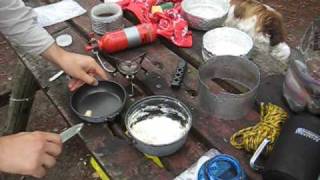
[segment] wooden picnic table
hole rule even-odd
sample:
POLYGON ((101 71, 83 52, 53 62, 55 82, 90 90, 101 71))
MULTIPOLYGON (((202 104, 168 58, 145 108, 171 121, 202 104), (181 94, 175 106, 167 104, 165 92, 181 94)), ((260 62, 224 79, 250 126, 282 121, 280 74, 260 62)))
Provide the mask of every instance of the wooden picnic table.
MULTIPOLYGON (((249 159, 251 155, 232 147, 229 142, 231 135, 240 129, 253 125, 259 120, 259 113, 253 109, 244 119, 233 121, 222 120, 212 117, 201 109, 198 102, 198 67, 202 63, 201 44, 203 32, 195 31, 193 35, 194 46, 189 49, 176 47, 163 39, 157 41, 151 44, 113 54, 113 56, 124 59, 128 59, 147 51, 146 59, 142 62, 142 68, 134 82, 137 90, 136 96, 130 99, 130 103, 147 95, 166 95, 176 97, 189 106, 193 115, 193 124, 186 143, 179 151, 172 155, 160 158, 165 168, 159 167, 131 145, 126 137, 124 124, 121 115, 116 121, 99 124, 86 123, 79 135, 93 156, 111 179, 172 179, 192 165, 202 155, 211 148, 217 149, 221 152, 234 156, 240 161, 250 179, 258 180, 262 177, 249 167, 249 159), (188 70, 180 90, 172 90, 169 85, 178 62, 183 60, 188 61, 188 70)), ((18 71, 12 96, 17 99, 29 98, 27 102, 19 101, 11 102, 11 122, 23 122, 11 126, 17 129, 22 130, 27 122, 28 109, 32 103, 32 98, 37 85, 45 94, 70 126, 82 122, 69 110, 69 101, 70 93, 67 87, 68 77, 64 76, 51 83, 47 80, 60 70, 45 60, 24 53, 16 48, 23 65, 18 66, 18 71), (26 87, 21 89, 21 84, 26 87)), ((89 54, 84 48, 88 41, 88 33, 92 31, 89 17, 87 12, 86 14, 52 26, 46 29, 54 36, 67 33, 73 37, 73 43, 66 50, 83 54, 89 54)), ((97 0, 75 0, 89 12, 92 7, 101 2, 97 0)), ((128 88, 129 83, 125 77, 117 73, 110 78, 128 88)), ((28 3, 34 7, 55 2, 57 0, 29 0, 28 3)), ((114 66, 118 63, 107 58, 103 58, 107 65, 114 66)), ((125 19, 127 27, 133 24, 125 19)), ((221 88, 216 83, 215 88, 221 88)), ((127 18, 132 20, 128 14, 127 18)), ((263 77, 267 74, 263 72, 263 77)))

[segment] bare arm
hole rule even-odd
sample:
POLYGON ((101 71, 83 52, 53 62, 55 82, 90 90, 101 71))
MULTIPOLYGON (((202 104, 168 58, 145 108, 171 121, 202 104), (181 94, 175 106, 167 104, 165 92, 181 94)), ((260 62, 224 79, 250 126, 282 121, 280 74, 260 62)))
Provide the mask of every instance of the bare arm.
POLYGON ((43 57, 52 62, 56 64, 66 71, 65 72, 71 76, 76 80, 71 81, 69 84, 69 88, 72 92, 74 90, 83 84, 82 82, 84 82, 88 84, 95 85, 97 84, 97 80, 93 77, 96 75, 100 76, 103 79, 107 79, 107 75, 106 74, 102 69, 95 61, 94 59, 89 56, 74 53, 65 51, 54 43, 45 51, 41 54, 43 57))
POLYGON ((107 79, 106 73, 101 68, 91 57, 74 53, 68 52, 57 46, 49 33, 44 28, 37 26, 36 13, 30 7, 26 7, 22 1, 23 0, 0 0, 0 31, 8 38, 10 42, 17 46, 22 47, 25 51, 29 53, 43 56, 46 59, 60 66, 64 71, 75 79, 69 85, 70 90, 74 90, 84 83, 83 82, 94 85, 98 82, 93 76, 98 75, 103 79, 107 79))
POLYGON ((36 13, 30 7, 26 7, 21 0, 0 0, 0 30, 7 38, 13 44, 22 48, 29 53, 38 55, 45 51, 48 47, 52 45, 54 42, 53 38, 49 35, 47 31, 41 27, 37 25, 36 17, 36 13))

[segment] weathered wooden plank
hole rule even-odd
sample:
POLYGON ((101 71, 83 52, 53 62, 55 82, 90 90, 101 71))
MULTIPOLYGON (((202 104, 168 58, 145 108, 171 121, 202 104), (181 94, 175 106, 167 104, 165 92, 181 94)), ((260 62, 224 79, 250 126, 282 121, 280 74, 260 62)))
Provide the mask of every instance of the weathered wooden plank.
POLYGON ((3 130, 1 130, 1 134, 10 134, 19 132, 25 130, 28 122, 32 106, 35 93, 37 89, 37 83, 35 79, 30 72, 22 63, 18 63, 16 67, 11 95, 9 103, 8 118, 5 118, 6 122, 3 130))
POLYGON ((202 53, 202 40, 203 32, 201 31, 196 30, 192 30, 192 34, 193 44, 192 48, 179 48, 167 40, 163 38, 161 38, 161 42, 165 45, 171 50, 173 51, 180 56, 185 59, 191 64, 195 67, 199 67, 203 62, 202 53))
POLYGON ((2 107, 8 104, 9 103, 10 93, 11 95, 11 90, 5 90, 7 91, 0 92, 0 107, 2 107))
POLYGON ((56 24, 52 26, 47 27, 45 28, 50 34, 54 34, 59 32, 67 28, 68 28, 68 27, 67 23, 63 22, 56 24))
POLYGON ((181 173, 189 167, 195 162, 208 150, 194 135, 190 133, 186 142, 183 147, 174 154, 170 156, 162 158, 161 159, 165 166, 170 172, 174 173, 175 177, 181 173))
POLYGON ((12 86, 12 79, 14 71, 11 70, 16 68, 17 61, 18 57, 14 51, 11 47, 9 43, 2 34, 1 36, 0 34, 0 44, 1 50, 0 48, 0 53, 2 56, 0 58, 0 82, 1 80, 0 89, 0 107, 1 107, 8 104, 9 102, 9 97, 11 92, 12 86))

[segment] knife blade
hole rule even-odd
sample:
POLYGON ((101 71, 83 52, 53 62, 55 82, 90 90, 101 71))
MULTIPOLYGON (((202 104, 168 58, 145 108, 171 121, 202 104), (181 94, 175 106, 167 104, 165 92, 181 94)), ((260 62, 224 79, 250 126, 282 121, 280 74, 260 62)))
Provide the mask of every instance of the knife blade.
POLYGON ((75 125, 69 128, 61 133, 60 134, 62 141, 63 144, 65 142, 75 135, 80 132, 81 128, 82 129, 84 125, 84 123, 80 123, 80 124, 75 125))
POLYGON ((60 70, 60 71, 53 75, 53 76, 49 78, 49 82, 55 81, 57 79, 65 72, 62 70, 60 70))

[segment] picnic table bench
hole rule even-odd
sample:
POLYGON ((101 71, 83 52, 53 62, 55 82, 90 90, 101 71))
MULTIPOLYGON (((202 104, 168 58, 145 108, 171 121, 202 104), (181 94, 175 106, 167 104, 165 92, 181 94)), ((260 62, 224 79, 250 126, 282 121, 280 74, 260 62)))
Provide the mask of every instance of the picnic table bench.
MULTIPOLYGON (((202 63, 201 46, 203 32, 193 31, 193 47, 188 49, 176 47, 163 39, 157 41, 151 44, 113 54, 113 56, 123 59, 129 59, 147 51, 146 57, 142 64, 142 68, 134 82, 136 90, 136 95, 130 99, 128 105, 136 100, 149 95, 166 95, 175 97, 183 101, 191 109, 193 116, 193 124, 186 143, 180 150, 172 155, 160 158, 165 168, 159 167, 131 145, 125 134, 125 129, 122 116, 112 122, 97 124, 86 123, 79 135, 92 155, 111 179, 172 179, 188 168, 209 149, 214 148, 223 153, 229 154, 237 158, 246 172, 250 179, 261 179, 260 175, 252 170, 249 166, 250 155, 231 146, 229 142, 231 135, 240 129, 253 125, 259 120, 259 113, 254 109, 243 119, 232 121, 221 120, 213 117, 201 109, 198 100, 198 67, 202 63), (178 62, 183 60, 188 63, 188 69, 182 85, 179 90, 170 89, 170 83, 178 62)), ((47 81, 50 77, 59 71, 58 67, 38 57, 31 56, 16 48, 21 61, 17 69, 12 97, 17 101, 11 101, 10 105, 8 126, 15 131, 23 130, 27 122, 35 91, 40 88, 54 105, 69 125, 74 125, 82 121, 72 113, 69 107, 69 101, 70 93, 67 87, 68 78, 64 76, 53 82, 47 81)), ((53 37, 67 33, 73 37, 73 42, 71 46, 65 48, 66 50, 83 54, 89 54, 84 48, 88 41, 91 30, 90 17, 86 14, 46 28, 53 37)), ((89 12, 92 7, 101 2, 97 0, 75 0, 89 12)), ((110 77, 125 87, 129 87, 129 82, 123 75, 117 73, 110 77)), ((28 0, 29 5, 35 7, 56 2, 56 0, 28 0)), ((106 57, 102 57, 108 66, 115 66, 117 62, 106 57)), ((132 17, 127 14, 126 25, 131 26, 133 21, 132 17)), ((262 71, 262 77, 266 77, 269 73, 262 71)), ((213 84, 214 88, 222 88, 217 84, 213 84)))

